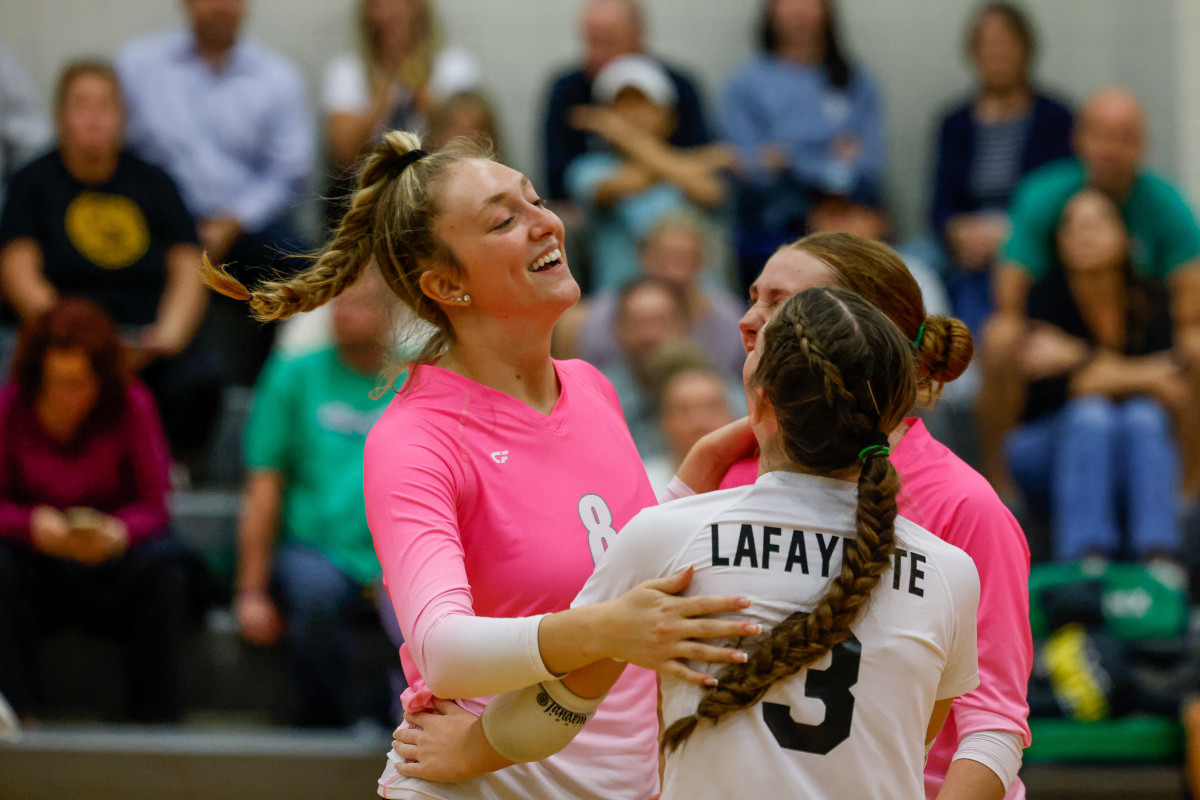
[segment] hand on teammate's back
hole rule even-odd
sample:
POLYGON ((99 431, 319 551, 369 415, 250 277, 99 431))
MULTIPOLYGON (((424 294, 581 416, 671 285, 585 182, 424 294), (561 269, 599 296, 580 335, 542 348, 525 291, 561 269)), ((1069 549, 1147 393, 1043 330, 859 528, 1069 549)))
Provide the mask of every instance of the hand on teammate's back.
POLYGON ((612 623, 602 627, 609 657, 624 661, 702 686, 715 685, 713 676, 689 668, 684 660, 724 663, 745 661, 745 654, 738 650, 701 643, 695 639, 732 638, 757 635, 761 630, 759 624, 742 620, 699 618, 709 615, 742 611, 751 604, 748 598, 729 596, 675 597, 690 585, 694 569, 689 568, 674 575, 644 582, 605 604, 612 623))

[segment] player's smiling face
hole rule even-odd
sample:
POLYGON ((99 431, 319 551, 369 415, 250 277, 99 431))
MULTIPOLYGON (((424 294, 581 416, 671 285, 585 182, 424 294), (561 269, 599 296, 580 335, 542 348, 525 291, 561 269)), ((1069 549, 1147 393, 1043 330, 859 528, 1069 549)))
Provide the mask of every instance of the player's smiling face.
POLYGON ((546 207, 524 174, 487 159, 466 159, 453 166, 439 188, 440 213, 437 223, 439 235, 457 258, 465 273, 459 276, 462 294, 470 296, 469 307, 497 317, 550 313, 556 318, 579 298, 580 291, 568 267, 564 247, 564 229, 561 220, 546 207))
POLYGON ((753 352, 758 335, 776 309, 787 299, 807 289, 838 286, 836 275, 828 265, 806 252, 788 247, 776 252, 768 261, 759 277, 750 288, 751 306, 739 323, 744 348, 748 354, 753 352))

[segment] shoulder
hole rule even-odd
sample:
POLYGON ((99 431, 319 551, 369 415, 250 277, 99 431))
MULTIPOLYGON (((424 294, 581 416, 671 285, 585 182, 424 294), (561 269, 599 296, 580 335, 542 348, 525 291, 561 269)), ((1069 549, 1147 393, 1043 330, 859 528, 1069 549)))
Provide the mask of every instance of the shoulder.
POLYGON ((9 182, 11 186, 27 182, 36 183, 47 179, 60 165, 59 157, 56 149, 52 149, 23 166, 12 174, 9 182))
POLYGON ((186 46, 188 36, 185 32, 176 30, 153 33, 134 39, 122 47, 118 55, 117 60, 119 65, 145 64, 149 62, 160 62, 177 49, 186 46))
POLYGON ((940 128, 944 134, 960 134, 966 132, 971 127, 971 101, 968 99, 945 109, 940 119, 940 128))
POLYGON ((727 88, 731 90, 747 90, 753 87, 757 81, 766 77, 771 70, 771 62, 766 56, 756 55, 734 68, 727 82, 727 88))
POLYGON ((158 417, 157 406, 153 395, 147 386, 138 379, 133 379, 126 389, 126 415, 134 425, 144 425, 151 420, 156 421, 158 417))
POLYGON ((917 511, 919 522, 943 540, 974 555, 983 550, 990 552, 1001 550, 1015 554, 1028 552, 1026 540, 1020 526, 986 479, 926 431, 923 427, 909 431, 915 447, 899 449, 894 463, 900 476, 902 497, 917 511))
POLYGON ((582 92, 587 94, 590 90, 590 84, 584 71, 577 67, 569 67, 556 72, 551 78, 549 84, 549 93, 552 99, 562 99, 569 95, 576 94, 582 92))
POLYGON ((252 72, 256 73, 262 78, 285 84, 290 88, 303 87, 303 79, 299 69, 290 59, 252 38, 246 37, 239 44, 248 65, 252 72))
POLYGON ((1064 192, 1072 192, 1083 186, 1085 182, 1085 173, 1081 163, 1076 158, 1067 158, 1055 161, 1040 167, 1030 172, 1020 183, 1020 187, 1027 191, 1064 192))
POLYGON ((424 386, 396 393, 391 397, 379 418, 368 434, 365 447, 364 462, 368 468, 372 465, 393 469, 400 466, 412 466, 417 453, 439 453, 442 461, 450 462, 449 448, 453 446, 457 405, 449 402, 445 392, 428 391, 428 381, 422 381, 424 386))
POLYGON ((1014 209, 1034 216, 1022 218, 1025 223, 1032 221, 1051 226, 1057 223, 1058 212, 1072 194, 1084 186, 1086 179, 1082 165, 1074 157, 1057 160, 1033 170, 1018 183, 1014 191, 1013 202, 1014 209))
POLYGON ((971 599, 977 604, 980 591, 979 573, 974 559, 964 550, 905 518, 898 517, 896 521, 896 542, 910 551, 921 554, 939 577, 952 601, 951 606, 956 610, 961 603, 971 599))
POLYGON ((601 371, 589 362, 579 359, 569 359, 555 362, 564 381, 568 380, 590 392, 598 394, 607 401, 614 399, 616 393, 612 383, 601 371))
POLYGON ((1073 117, 1073 113, 1065 103, 1054 97, 1043 93, 1037 93, 1034 98, 1034 115, 1061 122, 1070 123, 1073 117))
POLYGON ((142 183, 176 186, 174 181, 165 170, 143 159, 128 149, 121 151, 119 158, 119 169, 131 177, 142 183))
POLYGON ((699 533, 707 530, 712 521, 722 517, 728 509, 742 500, 754 489, 751 485, 694 495, 647 507, 638 512, 622 530, 618 540, 627 535, 622 548, 636 548, 639 557, 654 562, 654 566, 659 566, 672 554, 680 550, 699 533))
POLYGON ((1176 185, 1158 173, 1150 171, 1146 171, 1138 176, 1137 191, 1149 201, 1172 206, 1181 204, 1186 206, 1187 204, 1182 192, 1176 185))
POLYGON ((860 63, 856 63, 851 67, 849 83, 847 87, 851 92, 867 95, 867 94, 874 95, 878 93, 878 83, 872 72, 860 63))

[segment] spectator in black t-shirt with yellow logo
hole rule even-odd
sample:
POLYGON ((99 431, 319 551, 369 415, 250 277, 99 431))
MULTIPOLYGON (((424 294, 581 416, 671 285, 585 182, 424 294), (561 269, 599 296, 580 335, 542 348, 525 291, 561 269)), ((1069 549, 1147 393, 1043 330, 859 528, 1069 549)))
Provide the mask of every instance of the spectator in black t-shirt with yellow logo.
POLYGON ((194 223, 169 175, 123 149, 125 113, 116 73, 105 63, 87 61, 70 64, 61 75, 56 96, 57 147, 13 175, 0 219, 0 292, 22 321, 37 317, 63 296, 84 296, 98 303, 126 331, 132 363, 153 390, 160 405, 176 455, 201 448, 218 390, 214 368, 206 368, 205 353, 191 344, 205 313, 207 296, 198 277, 199 251, 194 223))

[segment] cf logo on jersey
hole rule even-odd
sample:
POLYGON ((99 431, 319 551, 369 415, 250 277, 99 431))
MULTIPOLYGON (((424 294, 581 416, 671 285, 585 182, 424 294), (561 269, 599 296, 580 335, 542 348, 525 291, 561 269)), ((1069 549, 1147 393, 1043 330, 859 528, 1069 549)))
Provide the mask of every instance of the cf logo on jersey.
POLYGON ((499 464, 503 464, 508 460, 509 454, 509 450, 501 450, 490 453, 490 455, 493 461, 499 464))

